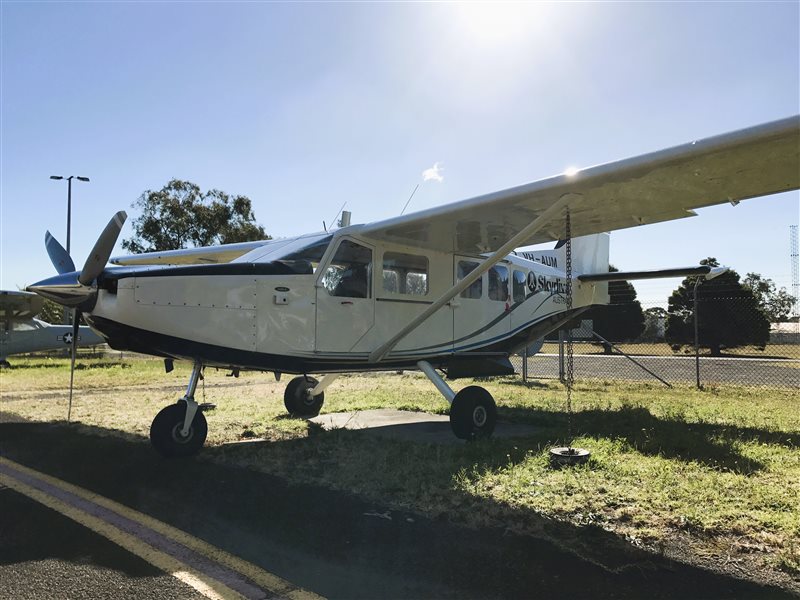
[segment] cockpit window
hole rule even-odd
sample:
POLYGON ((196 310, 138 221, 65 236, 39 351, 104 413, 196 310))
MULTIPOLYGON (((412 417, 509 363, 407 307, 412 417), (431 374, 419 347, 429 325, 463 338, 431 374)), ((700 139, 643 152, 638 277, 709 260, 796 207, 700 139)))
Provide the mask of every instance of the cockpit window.
POLYGON ((340 244, 322 279, 322 283, 331 296, 358 298, 369 298, 371 294, 372 251, 368 248, 345 238, 340 244))

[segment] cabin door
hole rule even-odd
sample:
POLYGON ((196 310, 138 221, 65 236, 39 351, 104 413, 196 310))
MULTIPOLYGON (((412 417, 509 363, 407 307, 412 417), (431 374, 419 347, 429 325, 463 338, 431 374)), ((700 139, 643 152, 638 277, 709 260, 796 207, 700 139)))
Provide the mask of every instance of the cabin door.
POLYGON ((321 352, 347 353, 351 351, 374 325, 374 300, 372 292, 373 264, 374 252, 372 247, 344 237, 339 243, 330 262, 326 267, 316 291, 316 351, 321 352))

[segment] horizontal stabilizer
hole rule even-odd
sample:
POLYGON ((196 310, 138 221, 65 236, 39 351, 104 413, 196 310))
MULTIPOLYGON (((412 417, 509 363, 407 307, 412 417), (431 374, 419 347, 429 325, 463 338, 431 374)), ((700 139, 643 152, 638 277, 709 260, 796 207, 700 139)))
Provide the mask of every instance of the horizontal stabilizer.
POLYGON ((667 269, 641 271, 613 272, 586 274, 579 275, 577 279, 582 282, 599 282, 622 281, 692 276, 703 276, 707 279, 711 279, 727 271, 728 267, 711 267, 704 265, 702 266, 673 268, 667 269))

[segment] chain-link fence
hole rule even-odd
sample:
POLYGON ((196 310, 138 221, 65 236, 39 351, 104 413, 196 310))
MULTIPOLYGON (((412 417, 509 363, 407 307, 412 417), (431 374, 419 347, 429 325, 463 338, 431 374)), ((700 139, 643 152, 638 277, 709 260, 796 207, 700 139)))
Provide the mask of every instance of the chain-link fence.
MULTIPOLYGON (((705 385, 733 384, 747 386, 770 386, 800 388, 800 323, 796 319, 772 324, 765 312, 754 305, 751 299, 733 296, 699 296, 695 303, 693 296, 687 306, 672 306, 670 313, 660 305, 641 306, 644 321, 637 326, 619 325, 619 331, 640 331, 634 339, 622 339, 616 334, 613 320, 600 315, 596 320, 586 319, 572 329, 575 380, 645 381, 705 385)), ((511 361, 524 378, 565 378, 566 330, 549 335, 538 353, 529 357, 514 356, 511 361)), ((609 305, 608 310, 615 311, 615 305, 609 305)))

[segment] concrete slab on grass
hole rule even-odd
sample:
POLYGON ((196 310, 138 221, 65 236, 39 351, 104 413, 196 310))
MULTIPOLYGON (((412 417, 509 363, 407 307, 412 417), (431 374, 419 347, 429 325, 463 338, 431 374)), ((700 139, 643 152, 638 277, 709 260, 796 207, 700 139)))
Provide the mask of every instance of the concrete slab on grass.
MULTIPOLYGON (((340 429, 363 430, 368 433, 393 438, 425 443, 464 443, 456 438, 451 429, 448 416, 420 412, 385 409, 324 414, 309 420, 328 430, 340 429)), ((523 437, 535 433, 536 427, 524 424, 498 422, 492 436, 503 438, 523 437)))

